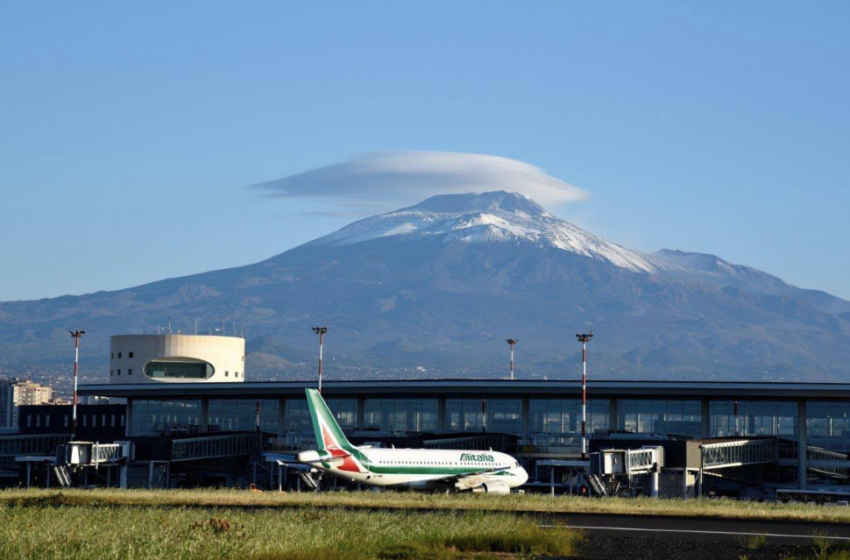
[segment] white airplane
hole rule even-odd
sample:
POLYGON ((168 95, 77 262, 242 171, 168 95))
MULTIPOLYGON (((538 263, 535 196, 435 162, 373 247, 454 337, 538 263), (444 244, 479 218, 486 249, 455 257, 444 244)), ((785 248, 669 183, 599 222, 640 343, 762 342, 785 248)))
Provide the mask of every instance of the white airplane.
POLYGON ((408 488, 420 490, 446 490, 482 492, 498 494, 506 494, 527 482, 528 474, 516 459, 506 454, 491 451, 375 448, 367 446, 358 447, 350 444, 318 391, 314 389, 306 389, 307 400, 316 437, 318 449, 299 453, 298 460, 320 470, 360 483, 382 487, 408 488))

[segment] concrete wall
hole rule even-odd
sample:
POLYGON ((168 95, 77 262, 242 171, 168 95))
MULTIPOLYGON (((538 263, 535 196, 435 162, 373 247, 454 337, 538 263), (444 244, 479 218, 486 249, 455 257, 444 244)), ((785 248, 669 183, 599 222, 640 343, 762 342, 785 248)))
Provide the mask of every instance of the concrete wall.
POLYGON ((120 335, 111 337, 109 384, 130 384, 214 382, 243 382, 245 374, 245 340, 239 337, 174 334, 176 335, 120 335), (207 379, 186 379, 152 378, 145 375, 145 365, 152 361, 170 359, 168 358, 198 360, 211 364, 214 369, 213 375, 207 379))

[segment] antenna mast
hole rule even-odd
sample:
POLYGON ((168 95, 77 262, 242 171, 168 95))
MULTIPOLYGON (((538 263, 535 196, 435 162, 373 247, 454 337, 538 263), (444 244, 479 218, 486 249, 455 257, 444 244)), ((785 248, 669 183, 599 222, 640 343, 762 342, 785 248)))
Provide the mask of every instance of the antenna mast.
POLYGON ((323 370, 323 344, 324 336, 328 331, 328 326, 321 326, 319 327, 312 327, 313 332, 319 336, 319 350, 318 373, 318 390, 320 394, 322 390, 323 370))
POLYGON ((587 458, 587 444, 586 431, 587 409, 587 343, 592 339, 593 335, 592 330, 585 334, 576 334, 577 339, 582 345, 582 362, 583 366, 582 375, 582 421, 581 425, 582 441, 581 456, 583 460, 587 458))
POLYGON ((78 374, 79 346, 80 338, 85 334, 85 330, 76 330, 72 331, 69 331, 74 340, 75 349, 74 368, 73 406, 72 409, 72 431, 71 440, 76 439, 77 431, 77 412, 78 390, 78 374))
POLYGON ((518 339, 512 338, 507 338, 506 341, 510 346, 510 379, 515 381, 515 365, 514 354, 515 346, 518 342, 518 339))

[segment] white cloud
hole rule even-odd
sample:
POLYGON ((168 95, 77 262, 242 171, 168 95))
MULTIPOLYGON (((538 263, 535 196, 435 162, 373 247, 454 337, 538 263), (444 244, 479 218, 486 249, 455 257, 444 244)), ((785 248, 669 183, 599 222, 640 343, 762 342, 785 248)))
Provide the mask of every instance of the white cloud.
POLYGON ((587 199, 587 192, 550 176, 537 167, 512 159, 487 155, 445 152, 428 152, 408 151, 370 154, 354 158, 342 163, 324 167, 276 180, 253 185, 252 188, 265 192, 268 197, 293 198, 309 200, 336 207, 362 211, 391 210, 403 205, 417 203, 431 196, 443 194, 497 191, 501 190, 520 193, 546 206, 554 206, 587 199))

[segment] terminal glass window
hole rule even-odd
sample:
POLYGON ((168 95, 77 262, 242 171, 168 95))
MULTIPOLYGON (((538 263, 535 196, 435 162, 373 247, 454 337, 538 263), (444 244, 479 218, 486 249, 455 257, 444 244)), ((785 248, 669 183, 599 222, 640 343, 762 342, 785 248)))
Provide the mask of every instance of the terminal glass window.
POLYGON ((375 398, 365 400, 365 415, 364 428, 389 432, 435 432, 437 427, 437 399, 387 399, 375 398))
POLYGON ((710 436, 715 437, 746 436, 776 436, 788 438, 794 438, 797 424, 797 405, 793 402, 771 401, 737 401, 737 415, 735 401, 711 401, 709 405, 710 423, 710 436))
MULTIPOLYGON (((580 399, 534 399, 530 400, 531 429, 532 433, 563 434, 580 434, 581 426, 582 407, 580 399)), ((610 402, 606 399, 590 399, 587 406, 588 420, 588 432, 607 431, 610 408, 610 402)))
POLYGON ((850 421, 848 417, 850 413, 850 406, 844 402, 827 402, 809 401, 807 405, 807 442, 809 446, 809 460, 847 460, 846 454, 850 451, 850 421), (845 455, 842 459, 839 455, 845 455))
POLYGON ((486 406, 486 399, 482 398, 475 399, 446 399, 445 415, 446 423, 445 429, 449 432, 485 432, 485 423, 484 419, 486 406))
POLYGON ((287 399, 285 406, 285 431, 290 433, 313 434, 312 422, 308 406, 306 399, 287 399))
POLYGON ((132 415, 131 420, 132 434, 138 436, 153 436, 165 432, 184 431, 188 432, 194 429, 200 429, 200 400, 134 400, 132 406, 132 415))
POLYGON ((522 431, 522 403, 521 399, 488 399, 486 403, 486 428, 488 432, 503 433, 517 435, 521 435, 522 431))
POLYGON ((469 398, 465 399, 446 399, 445 430, 449 432, 481 432, 504 433, 520 435, 522 431, 522 399, 496 399, 469 398))
POLYGON ((701 435, 701 402, 694 400, 623 399, 618 401, 617 407, 618 419, 617 430, 633 433, 639 433, 663 435, 678 435, 698 437, 701 435))
POLYGON ((354 429, 356 426, 357 404, 357 399, 328 399, 327 404, 341 428, 346 431, 354 429))
POLYGON ((223 432, 238 431, 255 431, 257 426, 257 415, 259 411, 260 427, 261 431, 276 433, 278 426, 278 401, 271 399, 212 399, 209 403, 209 416, 208 423, 209 431, 219 431, 223 432))
POLYGON ((195 379, 206 379, 212 377, 214 370, 212 365, 203 361, 187 360, 149 361, 144 367, 144 371, 147 376, 155 379, 160 378, 195 379))
POLYGON ((260 399, 260 416, 261 430, 265 432, 276 433, 279 431, 279 408, 280 402, 276 399, 260 399))
POLYGON ((850 483, 850 468, 846 467, 850 451, 850 402, 810 401, 807 404, 807 459, 809 463, 807 471, 807 478, 809 486, 820 487, 837 485, 846 486, 850 483), (836 462, 835 467, 829 463, 836 462))
MULTIPOLYGON (((579 452, 581 444, 581 428, 582 408, 580 399, 531 399, 529 404, 531 437, 533 445, 538 448, 557 447, 569 452, 570 450, 579 452)), ((587 433, 590 438, 597 432, 606 432, 609 428, 610 401, 606 399, 589 399, 587 405, 587 433)))

